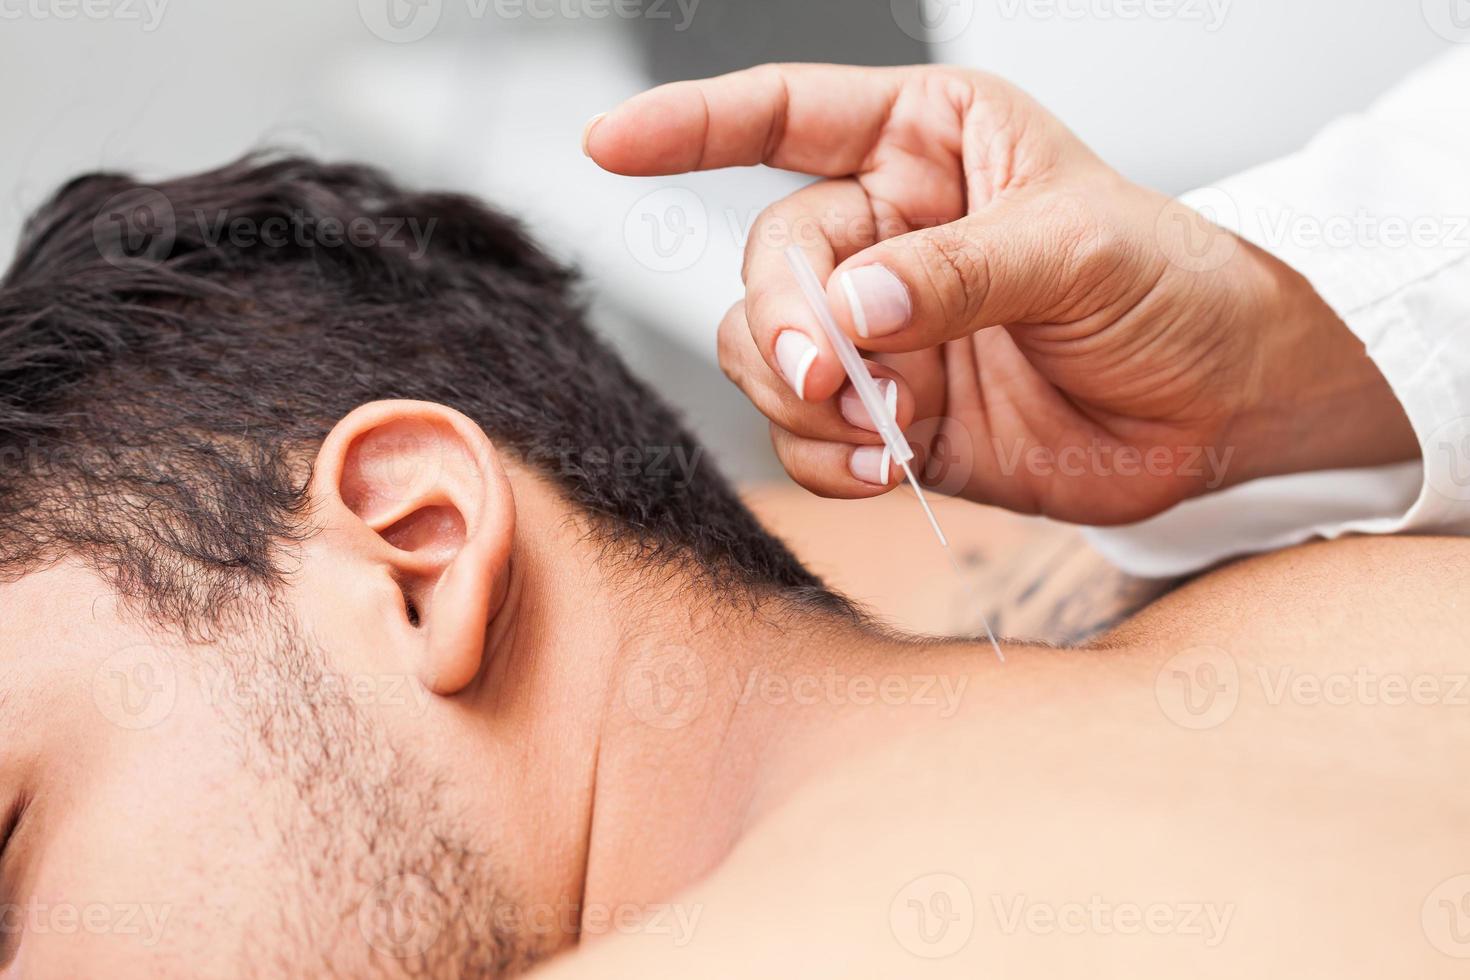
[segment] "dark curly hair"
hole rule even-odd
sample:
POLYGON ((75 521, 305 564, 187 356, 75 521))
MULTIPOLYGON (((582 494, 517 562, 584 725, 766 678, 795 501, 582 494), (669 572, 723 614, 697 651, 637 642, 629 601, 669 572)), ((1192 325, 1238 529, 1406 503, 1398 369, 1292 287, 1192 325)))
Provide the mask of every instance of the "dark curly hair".
POLYGON ((463 195, 406 191, 375 169, 256 154, 216 170, 148 185, 127 176, 97 172, 71 180, 31 217, 0 289, 0 574, 17 575, 61 557, 80 557, 104 572, 126 598, 142 600, 149 614, 176 624, 211 619, 242 595, 280 582, 282 544, 311 533, 305 490, 312 451, 339 418, 363 402, 391 397, 448 404, 476 420, 499 446, 543 474, 587 515, 612 552, 648 562, 678 562, 745 593, 773 591, 836 609, 847 609, 758 524, 712 465, 702 461, 688 482, 652 466, 614 466, 608 451, 623 447, 698 457, 700 449, 676 417, 587 327, 568 272, 533 244, 514 221, 463 195))

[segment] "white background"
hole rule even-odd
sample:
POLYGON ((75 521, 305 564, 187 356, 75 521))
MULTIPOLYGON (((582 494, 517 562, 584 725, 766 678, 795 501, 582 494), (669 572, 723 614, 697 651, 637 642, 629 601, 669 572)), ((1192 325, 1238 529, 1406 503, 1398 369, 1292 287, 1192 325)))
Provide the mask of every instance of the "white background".
MULTIPOLYGON (((124 168, 155 177, 219 164, 254 146, 283 145, 380 164, 414 183, 470 189, 524 216, 542 239, 586 268, 597 321, 723 454, 735 476, 767 475, 773 470, 761 423, 713 369, 713 328, 724 309, 739 295, 738 264, 742 232, 759 208, 800 182, 766 171, 727 172, 655 183, 603 175, 579 154, 582 121, 646 85, 633 41, 637 23, 589 16, 594 0, 561 0, 575 16, 533 17, 523 8, 469 0, 425 0, 437 18, 426 36, 410 43, 387 42, 369 30, 373 5, 406 0, 154 0, 153 12, 140 0, 0 0, 0 123, 7 148, 0 162, 0 256, 9 256, 24 213, 66 177, 90 168, 124 168), (702 223, 702 248, 662 258, 649 252, 639 230, 692 201, 683 216, 702 223), (661 186, 683 189, 647 200, 661 186)), ((1470 23, 1467 0, 1224 0, 1223 21, 1212 23, 1208 0, 1150 0, 1165 16, 1125 17, 1127 0, 925 0, 936 5, 937 59, 995 71, 1027 87, 1124 174, 1175 193, 1290 151, 1330 118, 1361 107, 1403 74, 1450 45, 1431 25, 1455 9, 1470 23)), ((702 0, 693 16, 729 16, 737 0, 702 0)))

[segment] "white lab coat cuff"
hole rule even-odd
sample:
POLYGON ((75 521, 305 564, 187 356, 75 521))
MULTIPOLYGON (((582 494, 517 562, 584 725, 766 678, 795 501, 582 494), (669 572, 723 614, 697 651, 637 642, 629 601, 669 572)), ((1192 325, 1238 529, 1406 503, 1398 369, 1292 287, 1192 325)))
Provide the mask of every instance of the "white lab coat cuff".
POLYGON ((1299 270, 1362 342, 1401 402, 1422 446, 1423 461, 1369 469, 1308 473, 1262 479, 1184 503, 1159 516, 1132 526, 1086 530, 1093 547, 1125 571, 1145 577, 1184 575, 1232 557, 1350 533, 1381 534, 1408 531, 1470 534, 1470 167, 1454 156, 1408 132, 1385 133, 1381 122, 1363 116, 1330 128, 1308 151, 1183 198, 1202 213, 1299 270))

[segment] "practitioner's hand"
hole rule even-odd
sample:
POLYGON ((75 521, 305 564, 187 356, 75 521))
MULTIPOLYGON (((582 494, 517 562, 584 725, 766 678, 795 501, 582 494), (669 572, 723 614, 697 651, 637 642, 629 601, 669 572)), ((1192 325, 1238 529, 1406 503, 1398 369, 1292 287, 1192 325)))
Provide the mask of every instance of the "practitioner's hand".
POLYGON ((1346 327, 1298 274, 1183 207, 1123 179, 1029 97, 993 76, 949 68, 870 69, 821 66, 767 66, 708 80, 672 84, 643 93, 591 124, 583 138, 590 157, 612 172, 648 175, 763 163, 824 178, 767 209, 750 232, 744 267, 745 295, 720 326, 722 368, 771 420, 775 447, 789 474, 813 492, 840 497, 871 496, 897 483, 855 397, 781 255, 787 243, 800 244, 826 283, 838 321, 870 356, 875 377, 894 381, 898 416, 927 467, 925 480, 972 500, 1093 524, 1132 522, 1203 492, 1263 475, 1381 463, 1416 456, 1413 432, 1386 383, 1346 327))

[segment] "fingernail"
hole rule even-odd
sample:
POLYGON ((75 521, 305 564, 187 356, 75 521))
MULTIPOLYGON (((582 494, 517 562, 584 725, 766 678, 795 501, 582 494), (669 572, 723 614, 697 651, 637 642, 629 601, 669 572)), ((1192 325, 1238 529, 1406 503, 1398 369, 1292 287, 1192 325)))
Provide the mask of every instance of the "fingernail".
POLYGON ((889 481, 890 453, 886 446, 859 446, 851 453, 849 467, 853 476, 866 483, 887 487, 889 481))
MULTIPOLYGON (((842 415, 851 424, 870 431, 878 431, 878 427, 870 417, 855 389, 847 387, 839 399, 839 407, 842 415)), ((891 380, 884 380, 879 382, 880 389, 884 397, 890 416, 896 419, 898 396, 897 383, 891 380)))
POLYGON ((581 143, 582 151, 586 156, 590 157, 589 144, 590 137, 593 130, 601 120, 605 118, 608 113, 605 112, 597 114, 590 118, 584 126, 582 133, 581 143))
POLYGON ((804 399, 804 387, 808 373, 818 354, 818 348, 801 332, 794 330, 786 330, 778 335, 775 347, 776 359, 784 376, 799 399, 804 399))
POLYGON ((882 265, 872 264, 845 271, 842 275, 842 285, 851 310, 855 327, 860 337, 883 336, 895 332, 907 325, 911 316, 911 302, 907 288, 892 272, 882 265))

